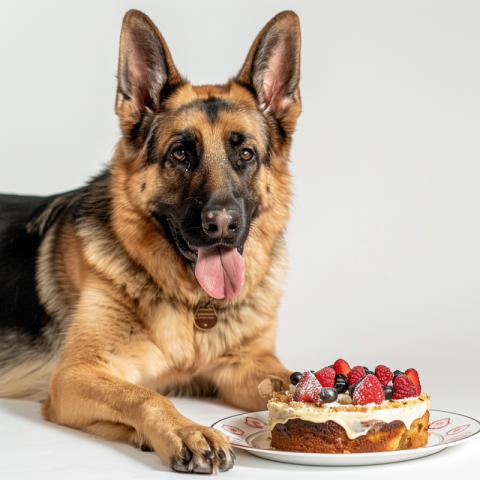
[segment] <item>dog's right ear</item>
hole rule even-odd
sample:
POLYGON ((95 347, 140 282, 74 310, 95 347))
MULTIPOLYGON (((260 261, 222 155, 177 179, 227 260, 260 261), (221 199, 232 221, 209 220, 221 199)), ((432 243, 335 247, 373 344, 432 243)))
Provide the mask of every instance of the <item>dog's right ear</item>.
POLYGON ((119 117, 121 129, 126 138, 139 147, 142 142, 150 120, 160 105, 161 97, 183 82, 173 62, 168 47, 161 34, 148 16, 137 10, 130 10, 125 15, 121 33, 118 72, 118 83, 116 103, 116 112, 119 117))

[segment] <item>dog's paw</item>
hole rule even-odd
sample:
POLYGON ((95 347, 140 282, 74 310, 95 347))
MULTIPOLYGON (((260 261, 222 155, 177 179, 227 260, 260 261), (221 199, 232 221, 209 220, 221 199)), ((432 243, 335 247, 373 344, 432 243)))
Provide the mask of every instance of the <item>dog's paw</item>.
POLYGON ((170 464, 172 469, 181 472, 189 472, 209 474, 216 474, 231 469, 234 464, 235 455, 231 449, 230 443, 226 435, 212 428, 194 424, 177 432, 178 439, 181 443, 181 446, 173 457, 170 464))
POLYGON ((265 379, 258 385, 258 391, 261 397, 265 399, 269 398, 273 392, 277 392, 288 389, 290 383, 289 379, 285 379, 284 376, 276 375, 267 375, 265 379))

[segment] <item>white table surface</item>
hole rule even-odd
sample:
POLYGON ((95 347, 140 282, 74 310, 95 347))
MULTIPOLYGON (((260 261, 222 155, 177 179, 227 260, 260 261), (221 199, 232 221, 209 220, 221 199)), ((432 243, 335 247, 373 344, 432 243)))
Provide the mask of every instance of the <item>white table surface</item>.
MULTIPOLYGON (((130 446, 103 441, 81 432, 44 421, 39 412, 39 403, 0 399, 0 480, 32 479, 38 480, 109 479, 152 479, 181 478, 179 474, 172 471, 161 463, 160 459, 152 452, 142 452, 130 446)), ((236 464, 233 470, 221 474, 221 478, 228 478, 291 479, 320 477, 324 479, 333 478, 377 479, 400 480, 422 478, 474 478, 478 467, 478 456, 480 452, 480 434, 470 441, 425 458, 401 463, 362 467, 313 467, 278 463, 260 459, 235 447, 236 464)), ((241 412, 212 400, 184 399, 172 399, 180 412, 200 423, 209 425, 222 418, 241 412)))

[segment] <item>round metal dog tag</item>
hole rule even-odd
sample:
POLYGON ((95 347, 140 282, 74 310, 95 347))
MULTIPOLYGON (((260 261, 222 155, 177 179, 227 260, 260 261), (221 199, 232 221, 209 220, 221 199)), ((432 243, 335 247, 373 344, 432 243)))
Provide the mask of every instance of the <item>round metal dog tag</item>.
POLYGON ((212 329, 216 325, 218 320, 217 315, 215 309, 213 305, 207 305, 203 307, 199 307, 195 314, 195 326, 201 330, 207 330, 212 329))

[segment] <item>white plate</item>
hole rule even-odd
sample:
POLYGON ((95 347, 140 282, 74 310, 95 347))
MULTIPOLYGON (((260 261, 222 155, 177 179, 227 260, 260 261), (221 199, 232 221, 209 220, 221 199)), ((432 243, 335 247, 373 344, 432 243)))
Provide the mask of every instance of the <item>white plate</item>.
POLYGON ((465 442, 477 434, 480 430, 480 424, 477 420, 463 415, 437 410, 430 410, 430 421, 429 430, 431 434, 427 446, 416 449, 369 453, 337 454, 306 453, 292 452, 270 449, 271 432, 266 425, 268 417, 268 411, 239 414, 218 421, 211 426, 229 435, 232 446, 246 450, 250 453, 259 457, 279 462, 308 465, 329 466, 356 466, 391 463, 410 460, 434 454, 450 446, 465 442))

